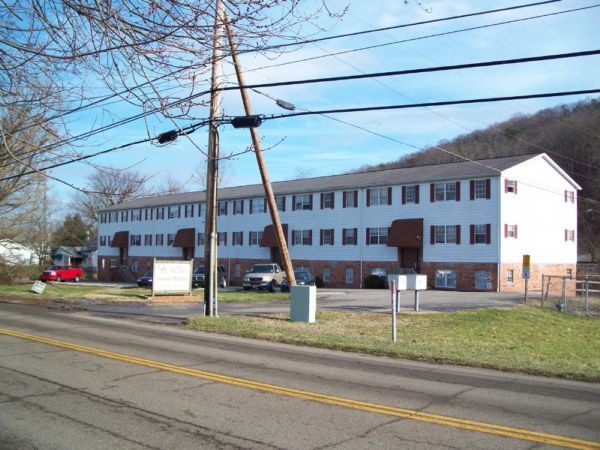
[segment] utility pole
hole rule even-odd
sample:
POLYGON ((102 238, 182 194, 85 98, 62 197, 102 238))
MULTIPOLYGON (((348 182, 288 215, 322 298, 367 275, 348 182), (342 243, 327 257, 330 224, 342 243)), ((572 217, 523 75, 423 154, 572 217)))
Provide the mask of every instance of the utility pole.
POLYGON ((217 119, 220 114, 221 92, 216 89, 220 86, 221 70, 221 53, 223 17, 223 0, 216 0, 213 42, 213 53, 211 83, 210 120, 208 138, 208 148, 206 186, 205 238, 204 271, 205 279, 204 296, 205 316, 212 316, 217 315, 217 285, 216 281, 217 269, 217 230, 216 226, 219 141, 219 135, 217 119))
MULTIPOLYGON (((275 199, 270 181, 268 171, 263 156, 262 148, 259 136, 255 127, 249 127, 250 132, 260 173, 262 180, 279 249, 289 285, 290 286, 295 286, 296 282, 294 273, 285 238, 281 224, 275 199)), ((246 116, 252 116, 253 114, 243 76, 237 53, 231 26, 225 13, 224 18, 228 40, 235 69, 246 116)))

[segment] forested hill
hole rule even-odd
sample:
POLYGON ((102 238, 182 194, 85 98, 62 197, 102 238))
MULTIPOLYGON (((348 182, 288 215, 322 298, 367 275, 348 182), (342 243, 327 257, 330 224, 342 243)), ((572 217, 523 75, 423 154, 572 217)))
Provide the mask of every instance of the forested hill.
MULTIPOLYGON (((600 241, 597 249, 591 248, 595 245, 587 239, 590 234, 600 234, 600 148, 600 98, 542 110, 532 115, 519 115, 503 122, 494 124, 484 129, 460 136, 452 140, 438 143, 438 147, 471 159, 479 159, 545 152, 567 172, 583 189, 579 193, 579 214, 581 250, 596 252, 600 257, 600 241)), ((437 148, 433 147, 407 155, 395 161, 360 168, 357 172, 393 168, 408 167, 459 161, 462 160, 437 148)))

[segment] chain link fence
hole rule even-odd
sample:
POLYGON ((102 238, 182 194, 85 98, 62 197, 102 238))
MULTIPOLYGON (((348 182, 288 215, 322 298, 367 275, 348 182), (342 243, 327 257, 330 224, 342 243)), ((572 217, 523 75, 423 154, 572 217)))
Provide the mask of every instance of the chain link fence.
POLYGON ((555 308, 559 311, 591 316, 600 316, 600 275, 585 274, 576 279, 566 276, 542 275, 542 289, 539 301, 542 308, 555 308))

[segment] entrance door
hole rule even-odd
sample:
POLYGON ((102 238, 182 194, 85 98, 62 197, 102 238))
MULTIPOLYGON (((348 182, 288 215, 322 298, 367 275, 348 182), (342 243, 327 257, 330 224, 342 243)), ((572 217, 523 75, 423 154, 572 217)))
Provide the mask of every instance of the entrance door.
POLYGON ((119 250, 119 260, 121 265, 127 265, 128 249, 126 248, 122 248, 122 246, 119 250))
POLYGON ((195 258, 194 257, 194 248, 192 248, 182 247, 182 256, 183 260, 187 260, 195 258))
POLYGON ((398 248, 399 256, 399 260, 401 268, 412 269, 419 273, 419 261, 420 249, 414 248, 398 248))
POLYGON ((271 261, 275 263, 279 264, 280 268, 283 264, 282 263, 282 258, 278 247, 271 247, 271 261))

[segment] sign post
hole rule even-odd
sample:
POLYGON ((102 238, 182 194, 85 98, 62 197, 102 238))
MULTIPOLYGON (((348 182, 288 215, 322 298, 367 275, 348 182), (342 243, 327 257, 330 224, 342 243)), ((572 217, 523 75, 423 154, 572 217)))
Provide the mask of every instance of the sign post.
POLYGON ((530 277, 530 255, 526 254, 524 256, 523 254, 522 271, 522 276, 525 281, 524 303, 528 302, 527 301, 528 295, 528 281, 530 277))

